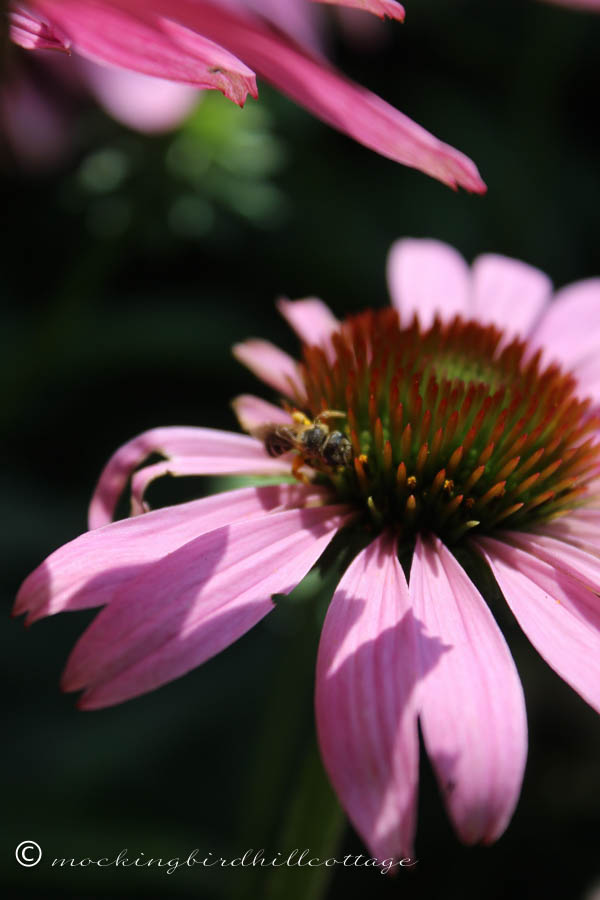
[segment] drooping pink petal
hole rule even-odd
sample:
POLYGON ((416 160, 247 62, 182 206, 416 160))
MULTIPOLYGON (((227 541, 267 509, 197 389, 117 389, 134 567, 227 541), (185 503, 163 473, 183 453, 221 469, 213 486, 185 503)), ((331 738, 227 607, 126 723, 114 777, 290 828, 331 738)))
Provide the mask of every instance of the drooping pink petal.
POLYGON ((143 133, 158 133, 170 130, 180 124, 198 102, 202 95, 194 88, 163 79, 159 79, 139 73, 97 64, 81 57, 78 65, 84 78, 102 107, 116 120, 143 133))
POLYGON ((570 285, 558 291, 532 336, 535 346, 543 348, 545 358, 549 361, 557 359, 569 368, 584 360, 587 356, 592 354, 597 357, 600 338, 600 278, 590 278, 570 285))
POLYGON ((449 814, 462 840, 467 843, 492 842, 502 834, 512 816, 520 791, 527 753, 527 731, 525 705, 519 676, 505 641, 486 603, 449 550, 435 537, 425 539, 418 537, 409 582, 415 618, 423 623, 429 643, 419 636, 418 649, 425 672, 419 690, 420 721, 426 749, 432 761, 449 814), (446 650, 432 666, 430 658, 432 639, 441 640, 446 650))
POLYGON ((171 460, 175 474, 217 474, 281 472, 289 469, 279 460, 269 460, 273 465, 269 468, 264 462, 269 459, 262 444, 252 437, 212 429, 188 427, 164 427, 146 431, 125 444, 114 453, 102 472, 91 501, 88 516, 89 528, 96 528, 106 524, 112 520, 116 505, 134 469, 153 453, 159 453, 171 460), (193 471, 182 472, 185 457, 194 459, 193 471))
POLYGON ((390 294, 393 304, 399 312, 403 322, 408 323, 416 313, 423 328, 429 328, 437 314, 444 322, 459 314, 466 318, 469 314, 470 273, 464 258, 451 246, 436 240, 407 238, 396 241, 389 252, 387 263, 387 277, 390 294))
POLYGON ((483 553, 511 609, 528 638, 548 664, 596 710, 600 712, 600 633, 597 622, 597 598, 589 591, 567 576, 557 577, 556 570, 527 553, 491 538, 478 538, 474 543, 483 553))
POLYGON ((168 19, 168 10, 162 20, 156 13, 156 5, 131 2, 110 2, 92 3, 79 0, 35 0, 35 7, 66 35, 80 54, 97 62, 106 63, 161 78, 170 79, 197 87, 218 89, 234 102, 242 106, 248 93, 257 97, 255 74, 232 53, 210 39, 202 32, 191 31, 168 19))
POLYGON ((67 610, 90 608, 110 602, 117 588, 138 576, 145 568, 201 534, 242 519, 254 516, 262 516, 275 509, 300 507, 323 499, 323 490, 309 485, 283 485, 244 488, 157 510, 138 517, 125 519, 85 533, 55 551, 25 580, 18 593, 13 615, 28 613, 27 625, 44 616, 67 610))
POLYGON ((288 396, 293 392, 303 393, 297 362, 286 353, 268 341, 260 339, 251 339, 234 345, 232 351, 237 360, 248 368, 259 378, 282 394, 288 396))
POLYGON ((406 580, 396 555, 395 540, 383 535, 363 550, 346 571, 331 601, 321 635, 316 672, 316 719, 322 758, 330 779, 353 824, 373 854, 381 859, 392 855, 411 856, 416 818, 416 795, 418 779, 418 742, 415 697, 415 690, 419 675, 415 655, 415 627, 409 601, 406 580))
POLYGON ((258 428, 266 424, 292 424, 292 417, 280 407, 253 395, 240 395, 233 400, 231 404, 241 426, 245 431, 252 433, 258 428))
POLYGON ((68 37, 55 24, 51 23, 45 18, 19 6, 14 6, 8 13, 11 40, 18 45, 28 50, 56 50, 68 53, 71 43, 68 37))
POLYGON ((292 301, 282 298, 278 301, 277 306, 279 311, 300 338, 302 342, 311 345, 327 345, 332 333, 338 329, 340 324, 331 311, 320 299, 311 297, 302 300, 292 301))
POLYGON ((393 0, 315 0, 315 2, 349 7, 366 11, 373 13, 381 18, 387 16, 391 19, 395 19, 402 22, 405 17, 405 11, 401 4, 393 0))
POLYGON ((552 291, 552 284, 549 278, 539 270, 518 260, 495 254, 485 254, 475 259, 472 269, 472 293, 471 306, 473 316, 484 324, 493 324, 504 331, 506 338, 526 337, 537 322, 550 299, 552 291))
MULTIPOLYGON (((292 39, 274 30, 258 16, 243 11, 233 5, 216 5, 210 0, 153 0, 150 8, 145 0, 106 0, 101 4, 86 3, 81 0, 36 0, 36 7, 64 29, 78 50, 89 57, 153 75, 205 87, 216 87, 240 104, 249 90, 255 96, 252 69, 321 119, 364 145, 389 158, 420 170, 451 186, 482 193, 486 189, 473 162, 463 154, 439 140, 377 96, 341 76, 322 59, 304 50, 292 39)), ((372 4, 383 8, 385 0, 378 4, 372 4)))
POLYGON ((63 681, 65 690, 87 689, 80 706, 89 709, 117 703, 153 689, 189 671, 226 647, 247 631, 273 608, 272 594, 290 592, 317 560, 338 529, 349 519, 348 506, 323 507, 287 510, 225 526, 193 540, 151 566, 132 583, 128 584, 97 617, 76 645, 67 664, 63 681))
MULTIPOLYGON (((600 558, 568 542, 553 536, 551 532, 544 533, 544 526, 540 526, 538 533, 528 533, 517 531, 504 531, 498 532, 498 539, 520 548, 526 552, 550 565, 551 569, 563 572, 583 584, 592 591, 600 595, 600 558)), ((600 614, 600 600, 597 607, 600 614)), ((600 628, 600 615, 598 622, 600 628)), ((600 544, 597 551, 600 552, 600 544)), ((556 575, 557 580, 561 577, 556 575)))
MULTIPOLYGON (((463 154, 439 140, 380 98, 343 77, 324 61, 302 50, 295 42, 265 26, 259 18, 239 14, 233 9, 215 6, 207 0, 153 0, 153 8, 164 16, 200 33, 226 48, 248 64, 262 77, 321 119, 364 145, 389 158, 420 170, 453 187, 460 186, 480 194, 486 189, 473 162, 463 154)), ((142 0, 119 0, 138 10, 143 4, 142 0)))
POLYGON ((438 139, 376 95, 346 79, 321 61, 314 59, 271 35, 249 30, 236 32, 230 43, 264 78, 325 122, 369 148, 388 158, 419 170, 454 188, 459 186, 476 193, 484 193, 486 188, 473 162, 466 156, 438 139))

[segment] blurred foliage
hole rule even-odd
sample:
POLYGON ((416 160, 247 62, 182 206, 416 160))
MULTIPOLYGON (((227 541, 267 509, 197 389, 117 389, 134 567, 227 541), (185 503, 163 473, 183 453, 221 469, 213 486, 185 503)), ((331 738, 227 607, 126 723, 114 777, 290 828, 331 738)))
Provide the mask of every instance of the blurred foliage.
MULTIPOLYGON (((157 425, 192 424, 236 428, 229 402, 237 393, 265 390, 229 356, 232 342, 259 334, 294 352, 296 343, 272 308, 277 295, 321 295, 338 314, 387 302, 384 263, 390 243, 401 235, 438 237, 457 246, 469 259, 486 250, 516 256, 547 270, 558 285, 598 273, 599 135, 598 119, 600 19, 532 1, 421 0, 408 4, 407 26, 386 25, 384 42, 360 53, 341 39, 330 48, 342 68, 476 161, 490 190, 485 199, 453 192, 418 173, 390 163, 328 129, 262 84, 260 100, 240 111, 215 94, 204 96, 194 114, 173 135, 146 139, 119 126, 86 103, 76 119, 73 156, 58 171, 34 176, 13 167, 2 176, 4 214, 0 375, 2 394, 3 599, 8 612, 19 583, 49 552, 84 529, 86 503, 101 466, 116 446, 138 432, 157 425)), ((20 840, 38 840, 48 857, 110 855, 127 846, 132 854, 185 857, 193 849, 234 857, 252 846, 283 852, 314 773, 303 776, 303 758, 313 752, 312 684, 319 620, 332 585, 317 570, 299 591, 297 604, 279 604, 265 622, 214 660, 170 686, 117 708, 83 714, 57 688, 67 653, 93 613, 78 613, 42 621, 27 633, 18 622, 2 628, 5 727, 3 792, 8 832, 1 876, 11 897, 230 897, 273 890, 259 872, 209 869, 182 871, 20 869, 12 853, 20 840)), ((597 716, 536 656, 501 603, 493 604, 522 674, 528 706, 531 745, 523 795, 510 829, 494 848, 463 848, 451 833, 427 761, 423 761, 416 868, 388 879, 368 870, 334 870, 329 896, 504 898, 508 895, 580 900, 600 879, 597 842, 600 823, 600 732, 597 716)), ((180 479, 155 486, 153 503, 175 502, 223 486, 217 479, 180 479)), ((335 830, 335 804, 319 823, 332 826, 313 833, 321 851, 335 830)), ((344 853, 363 852, 359 839, 348 829, 341 840, 344 853)))
POLYGON ((287 212, 284 194, 273 182, 273 178, 285 165, 286 156, 283 142, 274 135, 272 118, 264 106, 256 104, 248 107, 243 113, 217 93, 205 92, 196 110, 174 135, 152 141, 133 133, 115 135, 86 152, 73 175, 65 180, 63 201, 66 211, 82 217, 91 236, 98 239, 123 239, 129 235, 139 244, 156 245, 171 244, 179 238, 201 239, 220 226, 219 217, 235 216, 256 227, 272 228, 281 222, 287 212))

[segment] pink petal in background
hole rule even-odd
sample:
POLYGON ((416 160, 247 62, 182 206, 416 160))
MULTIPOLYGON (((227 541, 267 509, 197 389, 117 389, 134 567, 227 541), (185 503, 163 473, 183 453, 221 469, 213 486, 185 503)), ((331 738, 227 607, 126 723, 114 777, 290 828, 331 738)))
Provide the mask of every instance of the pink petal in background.
POLYGON ((195 88, 164 79, 155 78, 151 76, 95 63, 80 57, 79 68, 84 79, 101 106, 116 120, 143 133, 159 133, 173 129, 191 112, 201 99, 202 94, 195 88))
POLYGON ((472 316, 483 324, 493 324, 503 330, 505 342, 515 337, 526 338, 542 314, 552 295, 552 283, 547 275, 536 268, 518 260, 495 254, 484 254, 474 260, 472 268, 472 316))
POLYGON ((283 395, 290 395, 293 391, 303 393, 303 388, 297 362, 290 356, 268 341, 260 339, 250 339, 233 346, 232 351, 235 358, 249 369, 260 379, 283 395))
POLYGON ((399 313, 403 324, 407 325, 416 313, 423 328, 429 328, 437 314, 444 322, 457 315, 469 318, 470 273, 469 268, 461 254, 449 245, 437 240, 404 238, 395 242, 389 251, 387 263, 387 280, 392 303, 399 313))
POLYGON ((303 343, 311 345, 326 345, 332 333, 338 329, 340 324, 326 304, 318 298, 311 297, 305 299, 293 301, 283 298, 278 301, 277 308, 303 343))

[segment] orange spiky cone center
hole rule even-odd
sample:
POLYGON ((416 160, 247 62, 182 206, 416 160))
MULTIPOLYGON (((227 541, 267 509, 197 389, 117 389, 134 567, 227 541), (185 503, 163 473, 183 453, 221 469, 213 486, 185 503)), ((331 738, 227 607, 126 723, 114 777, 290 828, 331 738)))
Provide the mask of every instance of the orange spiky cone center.
POLYGON ((305 394, 293 397, 297 408, 313 419, 325 410, 343 411, 345 417, 330 424, 350 439, 354 453, 348 464, 334 468, 311 459, 305 461, 330 482, 340 497, 363 505, 376 522, 395 525, 401 534, 409 536, 419 530, 432 530, 451 543, 471 531, 489 532, 499 526, 525 529, 537 520, 550 518, 578 504, 600 463, 600 447, 595 438, 600 422, 589 414, 589 401, 578 396, 576 380, 555 365, 541 367, 539 353, 533 355, 522 340, 507 341, 499 329, 456 317, 446 325, 437 320, 425 331, 415 319, 410 326, 401 326, 396 310, 369 311, 347 319, 332 337, 332 349, 305 345, 300 366, 305 394))

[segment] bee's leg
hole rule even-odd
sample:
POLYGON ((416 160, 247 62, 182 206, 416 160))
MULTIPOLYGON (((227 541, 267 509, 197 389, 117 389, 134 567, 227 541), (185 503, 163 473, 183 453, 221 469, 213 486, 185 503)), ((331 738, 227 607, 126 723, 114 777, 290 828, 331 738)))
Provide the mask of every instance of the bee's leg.
POLYGON ((338 410, 333 410, 327 409, 318 414, 314 420, 316 424, 320 424, 324 420, 332 418, 346 418, 346 413, 342 411, 338 410))
POLYGON ((293 461, 292 468, 292 475, 300 482, 305 484, 309 484, 310 480, 305 473, 300 472, 300 470, 305 463, 304 457, 300 454, 297 454, 293 461))

